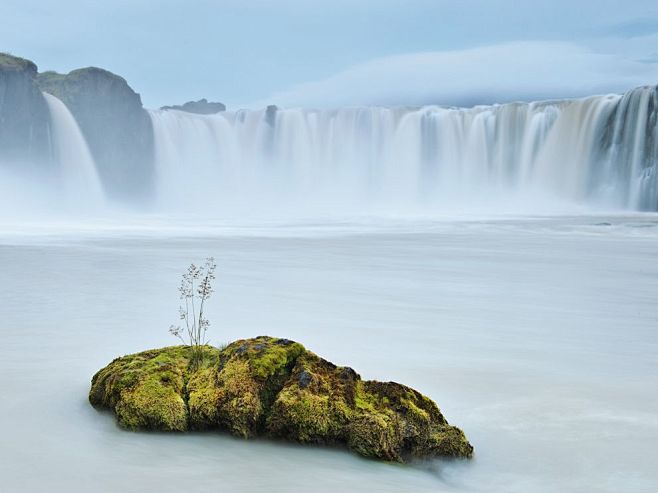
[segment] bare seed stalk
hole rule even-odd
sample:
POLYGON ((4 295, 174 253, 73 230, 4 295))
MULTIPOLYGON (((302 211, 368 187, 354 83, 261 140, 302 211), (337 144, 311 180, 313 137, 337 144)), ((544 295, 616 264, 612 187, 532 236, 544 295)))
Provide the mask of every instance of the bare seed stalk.
POLYGON ((181 300, 185 300, 185 306, 179 305, 179 319, 185 321, 185 329, 187 333, 187 340, 182 336, 183 330, 180 326, 170 326, 170 333, 191 347, 193 367, 202 364, 203 354, 203 346, 207 343, 206 334, 210 323, 208 319, 204 318, 205 301, 213 294, 212 282, 215 278, 214 272, 216 265, 213 257, 209 257, 201 268, 192 263, 182 277, 181 285, 179 289, 181 300), (195 299, 199 301, 199 309, 197 315, 195 299), (195 287, 195 280, 199 281, 195 287))

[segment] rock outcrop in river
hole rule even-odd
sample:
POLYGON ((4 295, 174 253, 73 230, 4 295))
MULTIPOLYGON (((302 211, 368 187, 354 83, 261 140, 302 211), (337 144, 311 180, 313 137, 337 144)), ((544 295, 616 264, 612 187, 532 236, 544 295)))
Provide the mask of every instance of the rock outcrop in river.
POLYGON ((417 457, 471 457, 473 449, 460 429, 449 424, 433 401, 415 390, 394 382, 365 381, 351 368, 337 366, 306 350, 301 344, 288 340, 262 336, 257 338, 236 341, 222 350, 206 346, 203 364, 193 369, 190 364, 190 348, 186 346, 167 347, 118 358, 93 376, 89 400, 94 407, 114 410, 121 426, 130 429, 176 431, 220 429, 245 438, 265 436, 303 443, 344 445, 363 456, 392 461, 404 462, 417 457))

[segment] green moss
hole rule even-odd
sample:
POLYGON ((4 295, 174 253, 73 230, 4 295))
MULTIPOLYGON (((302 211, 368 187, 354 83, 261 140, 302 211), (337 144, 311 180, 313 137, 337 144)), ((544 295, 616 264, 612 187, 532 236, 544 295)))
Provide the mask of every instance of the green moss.
POLYGON ((155 377, 147 379, 128 391, 124 391, 115 409, 120 426, 130 429, 150 429, 168 431, 185 431, 187 427, 187 412, 185 403, 176 385, 181 383, 182 377, 169 373, 161 379, 155 377))
POLYGON ((297 362, 286 385, 279 394, 272 408, 268 421, 268 432, 272 435, 304 443, 346 443, 348 436, 348 426, 351 420, 361 412, 357 388, 361 385, 357 374, 348 368, 337 367, 331 363, 309 352, 298 358, 297 362))
POLYGON ((259 434, 264 427, 265 419, 273 401, 288 377, 296 359, 305 350, 302 346, 291 341, 262 337, 252 339, 235 341, 221 351, 214 384, 216 388, 218 418, 211 424, 225 429, 238 436, 249 437, 259 434))
POLYGON ((348 445, 352 450, 366 457, 400 462, 404 460, 400 452, 400 440, 397 428, 390 417, 384 413, 362 413, 350 423, 349 432, 348 445))
POLYGON ((207 367, 194 372, 190 377, 187 386, 188 400, 189 420, 191 429, 202 429, 211 428, 219 422, 219 418, 218 403, 220 395, 217 385, 215 368, 207 367))
MULTIPOLYGON (((97 407, 106 407, 115 410, 120 425, 130 429, 183 430, 187 428, 188 417, 185 386, 189 377, 188 372, 191 351, 188 346, 176 346, 155 350, 150 350, 116 359, 94 376, 89 397, 91 404, 97 407)), ((207 346, 204 350, 205 367, 214 364, 218 359, 218 352, 207 346)))
POLYGON ((227 363, 217 375, 218 398, 217 403, 218 412, 220 417, 219 424, 237 436, 248 437, 255 435, 256 428, 261 419, 263 409, 260 399, 260 387, 254 378, 247 361, 240 359, 234 359, 227 363))
POLYGON ((250 363, 255 376, 259 378, 265 379, 273 375, 278 371, 286 367, 298 357, 305 349, 299 344, 295 343, 289 347, 279 346, 272 346, 265 351, 250 358, 250 363))
POLYGON ((90 396, 91 403, 97 406, 103 406, 114 408, 120 425, 130 429, 186 430, 187 426, 187 411, 182 395, 189 348, 173 347, 157 351, 149 351, 117 359, 94 376, 90 396))
POLYGON ((358 381, 356 385, 355 400, 355 405, 357 410, 361 412, 376 412, 376 398, 370 393, 365 391, 363 381, 358 381))
POLYGON ((324 443, 332 441, 330 433, 332 423, 328 396, 322 396, 294 388, 287 388, 280 393, 274 404, 268 424, 268 428, 271 434, 303 443, 324 443))
POLYGON ((434 402, 411 388, 392 382, 363 381, 351 368, 337 366, 306 350, 298 342, 264 337, 237 341, 221 349, 204 347, 201 366, 192 365, 190 347, 180 346, 148 351, 116 359, 94 376, 89 398, 92 405, 114 409, 121 426, 130 429, 153 429, 171 431, 183 431, 189 429, 223 429, 243 438, 264 435, 305 443, 344 444, 361 455, 384 460, 404 462, 410 458, 430 456, 471 457, 473 449, 460 429, 449 425, 434 402))
POLYGON ((431 433, 430 437, 430 441, 427 446, 432 455, 447 457, 462 458, 470 458, 473 454, 473 448, 468 441, 463 431, 458 428, 453 426, 445 425, 444 427, 440 427, 431 433))
POLYGON ((305 349, 301 344, 283 339, 275 339, 263 336, 252 339, 236 341, 228 346, 224 351, 227 356, 240 358, 248 361, 254 378, 265 380, 283 370, 288 372, 290 367, 300 355, 304 353, 305 349))

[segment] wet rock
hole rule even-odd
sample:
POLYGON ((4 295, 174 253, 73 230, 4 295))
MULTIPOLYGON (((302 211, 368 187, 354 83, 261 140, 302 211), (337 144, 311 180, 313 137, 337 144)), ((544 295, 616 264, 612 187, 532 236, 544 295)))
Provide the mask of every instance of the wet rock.
POLYGON ((298 379, 299 387, 303 389, 309 386, 313 379, 312 375, 308 372, 304 370, 299 375, 298 379))
POLYGON ((355 380, 360 378, 360 377, 352 368, 348 367, 343 367, 339 373, 339 377, 344 380, 355 380))

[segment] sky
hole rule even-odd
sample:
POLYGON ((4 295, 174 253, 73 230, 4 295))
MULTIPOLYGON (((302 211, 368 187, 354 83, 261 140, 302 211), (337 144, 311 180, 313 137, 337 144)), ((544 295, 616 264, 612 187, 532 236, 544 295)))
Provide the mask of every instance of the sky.
POLYGON ((267 105, 327 107, 366 104, 404 105, 429 104, 464 105, 579 96, 623 91, 642 84, 658 84, 658 1, 638 0, 615 1, 605 0, 330 0, 186 0, 104 0, 0 0, 0 50, 34 60, 41 70, 65 72, 85 66, 100 66, 124 77, 150 108, 204 98, 225 103, 231 108, 267 105))

